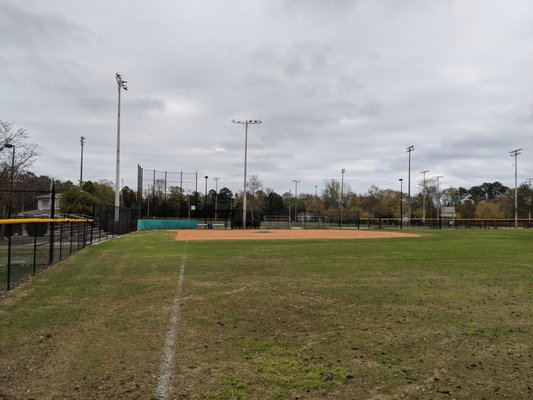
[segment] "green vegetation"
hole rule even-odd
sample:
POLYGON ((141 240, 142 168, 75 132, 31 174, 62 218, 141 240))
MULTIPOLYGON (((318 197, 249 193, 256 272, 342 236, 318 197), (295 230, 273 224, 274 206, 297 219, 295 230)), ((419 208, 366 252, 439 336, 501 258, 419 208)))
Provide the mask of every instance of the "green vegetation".
POLYGON ((502 398, 525 399, 533 395, 531 384, 533 252, 532 231, 427 231, 417 239, 206 242, 175 242, 171 231, 135 234, 91 247, 47 271, 0 302, 0 397, 151 398, 155 392, 164 342, 183 255, 187 256, 176 353, 176 373, 173 397, 186 399, 213 398, 219 399, 370 398, 502 398))

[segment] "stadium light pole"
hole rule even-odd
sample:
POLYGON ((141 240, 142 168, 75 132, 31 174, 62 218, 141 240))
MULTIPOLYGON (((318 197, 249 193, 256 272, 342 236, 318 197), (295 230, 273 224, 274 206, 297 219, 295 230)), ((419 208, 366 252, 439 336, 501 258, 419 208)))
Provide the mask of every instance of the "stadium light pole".
POLYGON ((420 172, 422 175, 423 173, 423 215, 422 219, 424 224, 425 224, 426 218, 426 173, 430 171, 429 170, 425 170, 420 172))
POLYGON ((116 170, 115 193, 115 208, 114 219, 115 223, 119 223, 120 197, 120 124, 121 102, 121 89, 128 90, 127 85, 127 81, 122 78, 121 74, 117 72, 115 76, 117 84, 118 90, 118 101, 117 124, 117 140, 116 163, 116 170))
POLYGON ((343 195, 344 175, 346 170, 343 168, 341 171, 341 187, 340 206, 340 225, 342 228, 343 216, 343 195))
POLYGON ((294 213, 294 221, 297 222, 297 198, 298 190, 297 192, 298 183, 302 181, 300 180, 293 180, 291 181, 295 183, 295 196, 294 213))
POLYGON ((82 188, 83 176, 83 158, 84 146, 86 138, 83 136, 81 136, 80 139, 81 150, 80 165, 80 179, 79 181, 80 189, 82 188))
POLYGON ((408 225, 410 225, 411 219, 411 204, 410 187, 411 189, 410 182, 411 162, 411 152, 414 151, 414 145, 412 145, 407 147, 408 157, 408 197, 407 195, 408 203, 408 215, 407 222, 408 220, 408 225))
POLYGON ((514 162, 515 172, 515 190, 514 199, 515 229, 519 228, 518 227, 518 215, 517 208, 518 210, 517 193, 517 156, 521 154, 522 148, 511 151, 510 150, 510 155, 515 158, 514 162))
POLYGON ((403 229, 403 178, 399 178, 400 184, 400 229, 403 229))
POLYGON ((245 146, 244 169, 244 174, 243 197, 243 228, 246 228, 246 204, 247 170, 247 137, 248 125, 259 124, 263 122, 259 120, 232 120, 233 123, 240 124, 245 124, 245 146))

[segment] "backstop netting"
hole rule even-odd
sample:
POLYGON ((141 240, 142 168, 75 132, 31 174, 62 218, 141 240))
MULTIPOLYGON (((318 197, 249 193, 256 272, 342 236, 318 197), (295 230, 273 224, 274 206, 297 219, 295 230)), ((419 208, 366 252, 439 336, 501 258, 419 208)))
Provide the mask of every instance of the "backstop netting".
POLYGON ((198 202, 198 172, 186 172, 182 171, 178 172, 160 171, 153 169, 145 169, 138 165, 138 207, 143 218, 186 218, 190 217, 190 209, 195 209, 198 202))

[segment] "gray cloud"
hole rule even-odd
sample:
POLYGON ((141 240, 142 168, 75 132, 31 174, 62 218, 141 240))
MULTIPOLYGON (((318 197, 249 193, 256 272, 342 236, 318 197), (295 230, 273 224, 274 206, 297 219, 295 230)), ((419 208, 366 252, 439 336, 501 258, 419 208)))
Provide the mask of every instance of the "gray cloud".
POLYGON ((85 41, 82 31, 78 25, 70 21, 65 17, 56 13, 39 13, 20 7, 16 3, 3 0, 1 2, 2 10, 2 14, 0 18, 0 34, 6 47, 12 51, 15 49, 22 49, 31 50, 39 52, 46 51, 52 51, 67 47, 73 41, 81 42, 85 41))
POLYGON ((502 2, 424 1, 321 1, 237 2, 228 7, 227 3, 158 1, 153 5, 123 1, 70 3, 57 0, 29 3, 1 0, 0 33, 4 50, 0 58, 0 118, 30 130, 42 153, 35 167, 65 179, 77 179, 80 135, 87 136, 86 179, 114 179, 117 91, 114 73, 121 70, 130 85, 122 98, 122 172, 127 184, 135 186, 136 164, 160 170, 189 170, 221 178, 221 184, 237 190, 242 183, 244 128, 230 123, 233 118, 262 118, 263 124, 249 129, 249 172, 261 176, 266 185, 282 192, 292 188, 291 179, 302 179, 301 190, 311 192, 327 178, 340 178, 340 169, 347 168, 345 179, 354 191, 363 192, 372 184, 393 188, 407 173, 406 145, 416 145, 412 160, 412 180, 423 169, 445 177, 444 184, 468 186, 495 179, 510 185, 514 173, 507 152, 519 146, 525 149, 519 164, 519 174, 525 178, 533 174, 532 158, 526 155, 533 150, 533 92, 530 72, 533 4, 527 0, 515 0, 512 7, 502 2))

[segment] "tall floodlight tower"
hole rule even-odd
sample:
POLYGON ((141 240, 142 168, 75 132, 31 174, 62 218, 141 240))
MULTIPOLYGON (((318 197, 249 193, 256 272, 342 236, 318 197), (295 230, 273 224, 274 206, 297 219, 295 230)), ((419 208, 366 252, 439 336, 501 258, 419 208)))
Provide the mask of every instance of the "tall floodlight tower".
POLYGON ((84 146, 86 138, 83 136, 81 136, 80 139, 81 148, 80 167, 80 179, 79 181, 80 189, 82 188, 83 180, 83 158, 84 146))
POLYGON ((248 125, 259 124, 263 122, 259 120, 232 120, 233 123, 240 124, 245 124, 245 143, 244 166, 244 174, 243 197, 243 228, 246 228, 246 202, 247 180, 247 137, 248 125))
POLYGON ((411 219, 411 204, 410 187, 411 189, 410 182, 411 162, 411 152, 414 151, 414 145, 410 145, 412 146, 407 147, 408 157, 408 194, 407 198, 408 208, 408 225, 410 225, 411 219))
POLYGON ((425 170, 420 172, 422 175, 423 173, 423 215, 422 219, 424 224, 425 224, 426 216, 426 173, 430 171, 429 170, 425 170))
POLYGON ((517 211, 518 205, 517 199, 518 201, 517 194, 517 156, 521 154, 522 148, 511 151, 510 150, 510 155, 515 158, 514 162, 515 172, 515 190, 514 199, 515 229, 519 228, 518 227, 518 215, 517 211))
POLYGON ((128 90, 127 81, 122 78, 121 74, 117 72, 116 75, 116 79, 118 90, 118 102, 117 125, 117 141, 116 164, 116 170, 115 193, 115 207, 114 220, 117 224, 119 220, 120 200, 120 126, 121 104, 121 89, 128 90))

